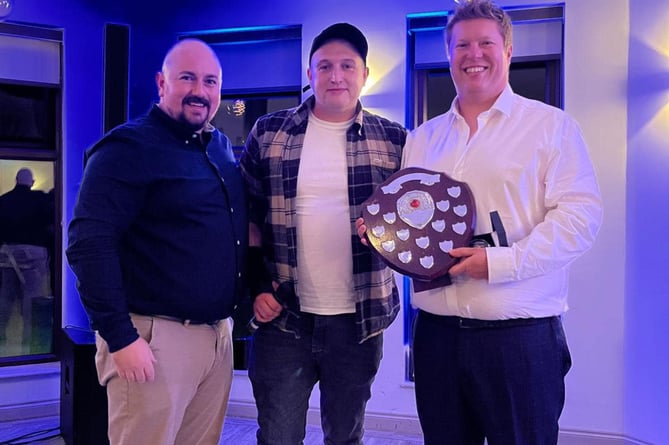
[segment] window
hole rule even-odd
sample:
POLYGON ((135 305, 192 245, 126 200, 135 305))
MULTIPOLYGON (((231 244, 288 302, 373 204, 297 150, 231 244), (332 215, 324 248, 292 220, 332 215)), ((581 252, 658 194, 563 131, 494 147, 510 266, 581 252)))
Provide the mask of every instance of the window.
MULTIPOLYGON (((556 106, 561 108, 561 70, 560 55, 548 55, 539 57, 528 58, 524 60, 514 59, 510 65, 509 82, 513 90, 520 95, 556 106)), ((456 95, 455 88, 450 75, 450 67, 416 70, 419 91, 425 91, 417 108, 422 111, 419 123, 432 118, 447 111, 456 95)))
POLYGON ((237 159, 241 153, 248 135, 256 120, 267 113, 297 106, 300 102, 300 90, 294 91, 259 92, 255 93, 249 92, 242 92, 238 93, 228 92, 222 95, 219 110, 212 120, 212 124, 227 136, 231 140, 237 159))
POLYGON ((56 145, 56 119, 54 113, 57 107, 59 88, 46 84, 27 84, 13 83, 8 81, 0 84, 0 147, 34 148, 50 150, 54 150, 56 145))
POLYGON ((61 208, 60 158, 61 154, 61 89, 62 31, 52 29, 5 23, 0 23, 0 50, 3 60, 14 60, 12 64, 0 64, 0 216, 0 361, 0 366, 55 360, 55 333, 61 324, 61 208))

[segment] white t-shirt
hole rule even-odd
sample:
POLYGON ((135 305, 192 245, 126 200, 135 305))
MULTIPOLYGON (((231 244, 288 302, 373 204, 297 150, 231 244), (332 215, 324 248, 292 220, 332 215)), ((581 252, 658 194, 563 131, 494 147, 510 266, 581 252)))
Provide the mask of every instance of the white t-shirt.
POLYGON ((302 149, 297 180, 296 212, 298 277, 296 289, 302 311, 322 315, 332 315, 344 313, 354 313, 351 230, 348 190, 348 176, 346 154, 346 132, 353 121, 334 123, 318 119, 310 114, 302 149))
POLYGON ((472 190, 477 210, 475 235, 492 232, 489 212, 498 211, 506 232, 509 247, 486 247, 489 277, 487 281, 456 277, 453 285, 412 294, 412 304, 430 313, 488 320, 559 315, 567 310, 568 265, 592 246, 602 220, 601 198, 595 175, 582 134, 576 122, 562 110, 516 95, 508 85, 491 109, 478 115, 478 131, 469 139, 469 128, 455 106, 446 113, 423 124, 409 135, 403 154, 402 167, 416 166, 444 172, 455 180, 466 182, 472 190))

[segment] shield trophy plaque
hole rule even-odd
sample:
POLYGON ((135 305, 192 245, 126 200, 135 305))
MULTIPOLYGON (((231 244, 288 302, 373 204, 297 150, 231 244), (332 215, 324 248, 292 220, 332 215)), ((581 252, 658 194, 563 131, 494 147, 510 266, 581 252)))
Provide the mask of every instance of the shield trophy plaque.
POLYGON ((447 271, 458 261, 447 253, 454 248, 469 246, 472 239, 475 222, 475 205, 471 191, 466 183, 454 180, 443 173, 416 167, 410 167, 401 170, 390 176, 362 205, 362 214, 367 228, 366 235, 368 243, 389 267, 413 279, 414 290, 419 291, 452 284, 447 271))

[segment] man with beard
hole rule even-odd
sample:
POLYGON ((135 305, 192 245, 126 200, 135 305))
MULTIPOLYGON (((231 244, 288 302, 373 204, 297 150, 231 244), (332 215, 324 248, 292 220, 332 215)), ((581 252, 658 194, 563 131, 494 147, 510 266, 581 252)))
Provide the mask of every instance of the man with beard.
POLYGON ((167 54, 156 79, 160 100, 144 116, 115 128, 86 152, 83 178, 69 231, 68 260, 78 280, 77 287, 97 338, 96 362, 100 383, 106 386, 109 400, 109 437, 112 445, 215 445, 219 442, 232 379, 232 349, 230 317, 242 290, 242 272, 248 228, 242 184, 229 139, 209 124, 220 104, 221 66, 213 50, 201 41, 190 39, 179 42, 167 54))

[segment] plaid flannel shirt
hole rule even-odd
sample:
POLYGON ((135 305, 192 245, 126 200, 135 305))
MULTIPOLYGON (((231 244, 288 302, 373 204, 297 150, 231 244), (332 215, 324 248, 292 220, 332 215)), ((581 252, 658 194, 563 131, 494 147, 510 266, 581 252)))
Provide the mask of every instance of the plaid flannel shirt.
MULTIPOLYGON (((299 338, 299 297, 294 293, 297 279, 296 192, 299 163, 310 110, 315 100, 313 95, 298 107, 274 112, 259 118, 250 133, 240 161, 242 174, 246 182, 249 197, 250 221, 261 229, 267 264, 274 280, 280 284, 277 294, 285 309, 272 323, 281 330, 294 333, 299 338)), ((362 245, 355 229, 355 220, 361 216, 361 205, 385 179, 399 169, 407 132, 401 125, 363 110, 359 102, 355 121, 347 131, 347 157, 351 238, 353 257, 353 274, 357 335, 360 342, 380 333, 392 323, 399 311, 399 298, 392 271, 367 247, 362 245)))

